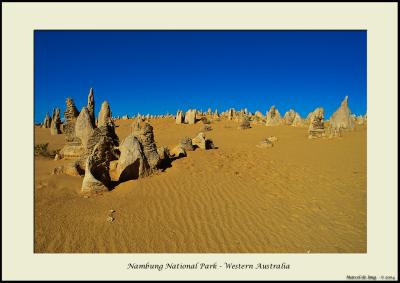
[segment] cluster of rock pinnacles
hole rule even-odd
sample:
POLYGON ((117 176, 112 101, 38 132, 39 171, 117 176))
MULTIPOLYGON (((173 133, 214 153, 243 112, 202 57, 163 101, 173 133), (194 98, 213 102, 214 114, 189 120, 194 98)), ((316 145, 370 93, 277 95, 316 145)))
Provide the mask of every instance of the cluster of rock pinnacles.
POLYGON ((54 109, 51 119, 47 113, 43 126, 50 129, 52 134, 60 134, 62 125, 62 131, 65 135, 66 144, 59 152, 57 158, 74 159, 69 165, 61 166, 54 169, 53 174, 84 175, 81 191, 84 193, 108 191, 121 182, 148 176, 164 169, 176 158, 186 156, 186 152, 196 148, 209 149, 214 147, 212 142, 202 133, 190 140, 191 147, 189 148, 182 142, 170 151, 167 146, 157 148, 154 137, 153 128, 145 119, 139 115, 132 125, 130 135, 121 142, 115 132, 115 126, 110 107, 107 101, 103 102, 96 122, 94 112, 94 93, 91 87, 88 97, 88 104, 79 112, 71 98, 66 98, 66 109, 64 113, 65 123, 61 123, 59 108, 54 109))
MULTIPOLYGON (((304 120, 295 110, 291 109, 285 113, 283 117, 274 105, 270 107, 265 116, 261 112, 257 111, 253 114, 244 109, 237 111, 233 108, 231 108, 217 116, 218 117, 223 117, 229 120, 234 120, 239 123, 238 129, 246 129, 250 128, 252 123, 263 123, 267 126, 289 125, 295 127, 308 127, 308 139, 316 138, 341 136, 342 131, 353 130, 356 124, 363 125, 367 123, 367 115, 361 116, 362 115, 356 116, 352 114, 348 104, 348 97, 346 96, 337 110, 330 118, 328 122, 324 120, 324 110, 321 106, 309 113, 304 120)), ((183 111, 178 111, 176 121, 177 124, 183 123, 182 122, 183 111)), ((193 110, 189 110, 184 117, 190 117, 193 110)))
MULTIPOLYGON (((253 114, 246 109, 236 111, 233 107, 220 114, 216 109, 213 113, 210 108, 205 112, 194 109, 190 109, 185 112, 178 110, 175 119, 176 124, 194 124, 200 120, 204 123, 203 130, 194 138, 184 137, 179 144, 170 150, 168 147, 157 147, 154 138, 153 127, 147 122, 151 119, 159 117, 174 117, 170 115, 137 115, 132 125, 130 135, 124 139, 121 144, 115 130, 114 120, 121 117, 113 118, 109 103, 104 100, 96 121, 94 110, 95 105, 93 88, 90 88, 87 105, 79 112, 71 98, 66 98, 66 109, 64 113, 64 123, 61 122, 59 107, 54 109, 51 117, 47 112, 42 127, 49 128, 52 135, 64 133, 66 143, 56 158, 75 159, 68 165, 55 168, 53 173, 58 174, 63 173, 71 175, 84 175, 81 192, 93 192, 108 191, 120 182, 145 177, 169 167, 172 160, 187 155, 187 152, 196 148, 207 149, 215 148, 212 140, 206 138, 203 132, 211 130, 210 121, 218 121, 222 118, 235 121, 239 123, 238 129, 249 129, 253 123, 263 123, 267 126, 288 125, 295 127, 308 127, 308 138, 315 138, 341 136, 342 130, 354 130, 355 124, 360 125, 366 124, 368 116, 356 116, 352 114, 348 106, 348 99, 347 95, 337 110, 328 121, 324 121, 324 110, 321 106, 309 113, 305 119, 292 109, 286 112, 283 117, 275 106, 271 106, 265 117, 259 110, 253 114), (325 122, 329 122, 327 128, 325 122)), ((257 146, 262 148, 272 147, 278 138, 271 136, 260 142, 257 146)), ((129 119, 127 114, 120 119, 129 119)))

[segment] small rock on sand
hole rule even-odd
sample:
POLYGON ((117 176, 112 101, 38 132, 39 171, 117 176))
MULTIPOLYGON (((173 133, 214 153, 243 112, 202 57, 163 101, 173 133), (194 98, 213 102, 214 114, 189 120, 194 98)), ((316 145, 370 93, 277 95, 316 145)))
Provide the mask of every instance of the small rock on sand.
POLYGON ((262 141, 257 145, 256 146, 260 148, 269 148, 274 146, 274 144, 278 139, 278 138, 274 136, 271 136, 262 141))
POLYGON ((174 158, 183 157, 187 155, 186 152, 186 150, 180 145, 178 145, 172 149, 169 154, 170 157, 174 158))

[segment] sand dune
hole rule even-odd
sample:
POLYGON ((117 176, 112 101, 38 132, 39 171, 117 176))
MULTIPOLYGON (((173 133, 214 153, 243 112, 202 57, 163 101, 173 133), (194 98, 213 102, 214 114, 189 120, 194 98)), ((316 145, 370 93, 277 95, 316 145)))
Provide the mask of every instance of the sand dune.
MULTIPOLYGON (((40 157, 35 157, 35 253, 90 253, 94 252, 127 253, 149 253, 172 252, 199 253, 338 253, 365 253, 367 249, 366 128, 359 126, 352 132, 345 132, 342 138, 309 140, 306 129, 287 126, 267 127, 261 124, 246 130, 237 130, 237 122, 224 120, 210 124, 214 130, 205 133, 207 137, 212 139, 217 149, 188 152, 188 156, 174 161, 164 172, 146 178, 124 182, 110 192, 85 198, 79 194, 83 178, 63 175, 50 175, 52 169, 69 161, 63 160, 53 160, 40 157), (277 136, 279 140, 273 148, 256 148, 258 142, 271 135, 277 136), (115 210, 113 223, 105 221, 110 209, 115 210)), ((201 128, 202 123, 176 125, 173 117, 151 120, 157 145, 173 147, 184 136, 195 137, 201 128)), ((60 149, 64 143, 63 135, 51 136, 49 129, 35 127, 35 144, 49 142, 49 149, 60 149)), ((130 133, 131 120, 118 120, 116 131, 121 141, 130 133)))

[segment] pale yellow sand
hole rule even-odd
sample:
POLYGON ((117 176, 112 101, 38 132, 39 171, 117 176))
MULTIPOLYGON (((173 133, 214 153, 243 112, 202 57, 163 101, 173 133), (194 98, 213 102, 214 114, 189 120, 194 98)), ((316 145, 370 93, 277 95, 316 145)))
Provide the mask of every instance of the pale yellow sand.
MULTIPOLYGON (((230 120, 212 123, 213 130, 204 134, 213 140, 218 149, 205 151, 199 149, 174 162, 165 172, 146 178, 123 183, 110 192, 85 199, 79 194, 82 178, 62 175, 50 175, 52 169, 69 161, 62 160, 56 161, 39 157, 35 157, 35 252, 56 253, 90 253, 94 252, 137 253, 181 252, 190 253, 255 253, 365 253, 367 249, 367 180, 366 155, 367 137, 365 127, 359 127, 353 132, 345 133, 343 138, 314 140, 307 139, 307 129, 287 126, 271 127, 259 125, 247 130, 237 130, 238 124, 230 120), (271 135, 277 136, 279 140, 273 148, 257 148, 256 143, 271 135), (113 223, 106 221, 109 209, 115 210, 113 223)), ((176 125, 172 117, 152 121, 157 145, 173 147, 184 136, 195 137, 202 125, 176 125)), ((51 149, 61 148, 64 143, 64 135, 50 136, 50 130, 35 127, 35 144, 49 142, 51 149)), ((129 134, 132 120, 118 121, 117 133, 121 141, 129 134)))

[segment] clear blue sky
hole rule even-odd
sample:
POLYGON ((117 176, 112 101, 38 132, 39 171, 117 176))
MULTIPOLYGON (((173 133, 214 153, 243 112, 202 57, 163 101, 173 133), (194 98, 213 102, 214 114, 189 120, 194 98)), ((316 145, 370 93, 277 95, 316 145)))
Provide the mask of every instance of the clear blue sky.
POLYGON ((350 108, 354 114, 365 114, 367 97, 366 67, 367 37, 366 31, 36 31, 34 36, 35 100, 35 122, 41 122, 47 112, 58 106, 64 113, 66 96, 73 98, 79 111, 86 104, 89 87, 94 87, 96 116, 104 99, 109 101, 113 115, 144 113, 157 114, 169 112, 175 114, 177 110, 217 108, 220 112, 232 107, 239 109, 247 107, 252 113, 259 109, 264 115, 271 105, 276 105, 281 114, 292 108, 304 116, 318 106, 324 107, 326 117, 330 116, 340 104, 341 100, 348 94, 350 108))

